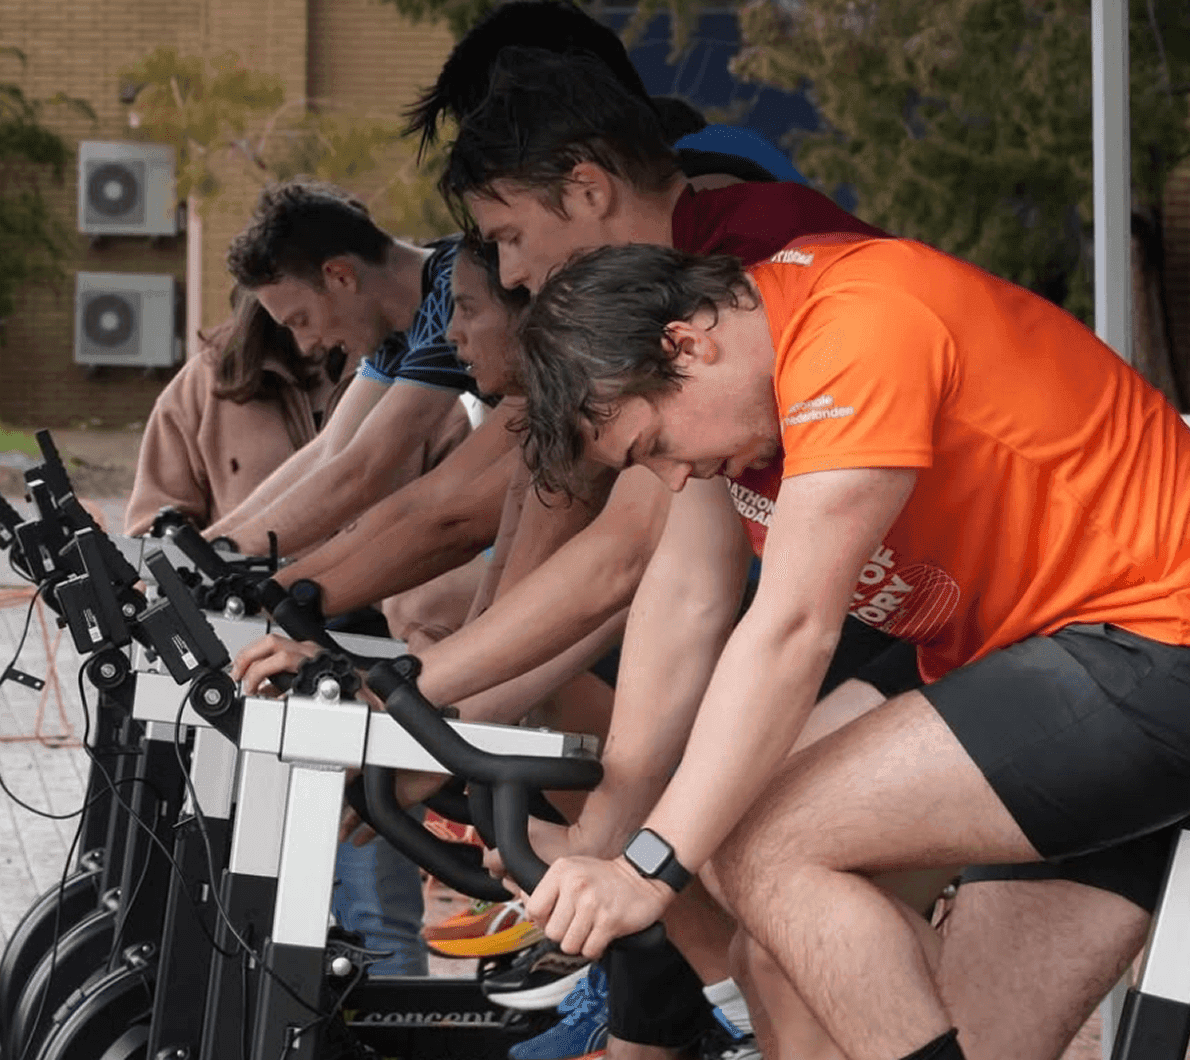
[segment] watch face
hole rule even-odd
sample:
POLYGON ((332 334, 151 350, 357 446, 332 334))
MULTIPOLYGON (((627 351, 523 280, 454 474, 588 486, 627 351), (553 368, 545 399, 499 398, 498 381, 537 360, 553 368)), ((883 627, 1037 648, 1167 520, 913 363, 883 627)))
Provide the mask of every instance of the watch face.
POLYGON ((640 830, 625 849, 625 856, 637 866, 639 871, 646 876, 655 876, 664 866, 666 862, 672 855, 672 850, 662 839, 650 831, 640 830))

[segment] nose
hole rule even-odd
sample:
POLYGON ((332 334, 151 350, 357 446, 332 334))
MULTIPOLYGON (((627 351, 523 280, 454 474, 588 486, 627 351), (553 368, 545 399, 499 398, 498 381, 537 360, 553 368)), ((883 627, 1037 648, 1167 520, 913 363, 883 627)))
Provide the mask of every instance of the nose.
POLYGON ((533 289, 530 284, 529 272, 520 256, 516 255, 502 245, 499 250, 499 272, 501 284, 504 288, 511 290, 523 286, 533 289))
POLYGON ((293 339, 303 355, 308 357, 313 356, 320 352, 323 348, 319 337, 311 330, 307 328, 292 329, 293 339))
POLYGON ((458 323, 458 313, 457 310, 451 316, 445 335, 448 342, 461 349, 465 346, 463 332, 458 323))
POLYGON ((685 462, 655 459, 648 462, 647 467, 673 492, 680 492, 692 474, 693 468, 692 464, 685 462))

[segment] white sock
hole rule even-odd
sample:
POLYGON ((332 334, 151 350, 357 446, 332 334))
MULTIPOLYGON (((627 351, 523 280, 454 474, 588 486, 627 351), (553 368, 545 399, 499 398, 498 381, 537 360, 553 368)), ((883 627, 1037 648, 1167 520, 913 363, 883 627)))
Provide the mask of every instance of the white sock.
POLYGON ((728 978, 703 988, 703 992, 709 1003, 720 1011, 723 1015, 742 1036, 753 1033, 752 1021, 744 998, 734 980, 728 978))

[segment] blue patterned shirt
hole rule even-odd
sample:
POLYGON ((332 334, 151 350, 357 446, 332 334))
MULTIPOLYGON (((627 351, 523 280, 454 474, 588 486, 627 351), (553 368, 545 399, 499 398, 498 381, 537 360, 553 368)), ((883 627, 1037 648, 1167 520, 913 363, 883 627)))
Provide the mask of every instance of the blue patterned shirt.
POLYGON ((360 367, 358 375, 389 385, 397 381, 456 391, 476 392, 474 380, 457 358, 454 346, 445 338, 454 307, 451 286, 452 272, 461 237, 453 236, 440 242, 425 263, 422 274, 422 301, 407 332, 391 332, 360 367))

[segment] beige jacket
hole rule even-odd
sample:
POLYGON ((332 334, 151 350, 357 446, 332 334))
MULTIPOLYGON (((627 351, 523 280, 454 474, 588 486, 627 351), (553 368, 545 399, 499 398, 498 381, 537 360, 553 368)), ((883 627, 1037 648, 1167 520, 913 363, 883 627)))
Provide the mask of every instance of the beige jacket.
POLYGON ((188 361, 160 395, 149 417, 139 451, 136 477, 125 519, 126 532, 131 535, 145 534, 161 507, 172 504, 201 528, 235 508, 277 467, 316 434, 314 412, 325 404, 327 415, 346 387, 347 378, 332 388, 329 380, 307 393, 279 363, 270 363, 267 369, 284 382, 279 400, 238 403, 214 396, 214 358, 206 351, 188 361))
MULTIPOLYGON (((136 476, 125 519, 126 534, 145 534, 162 506, 173 505, 202 528, 236 508, 271 472, 316 435, 314 411, 324 409, 322 423, 328 418, 351 379, 349 372, 334 386, 328 380, 306 392, 278 362, 267 365, 285 384, 279 400, 238 403, 214 396, 214 359, 205 353, 187 362, 158 398, 148 420, 140 448, 136 476)), ((435 465, 465 437, 470 427, 461 401, 442 421, 419 455, 419 475, 435 465)))

